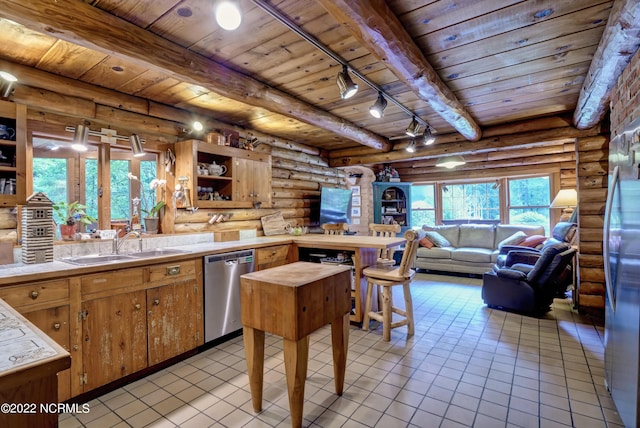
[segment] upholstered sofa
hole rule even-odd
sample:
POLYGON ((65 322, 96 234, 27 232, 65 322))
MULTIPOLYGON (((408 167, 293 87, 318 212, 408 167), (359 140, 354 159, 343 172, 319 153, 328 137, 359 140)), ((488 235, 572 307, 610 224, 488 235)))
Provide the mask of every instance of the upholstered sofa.
POLYGON ((420 232, 421 246, 418 248, 413 268, 437 271, 474 274, 481 275, 492 269, 500 253, 500 248, 505 245, 518 245, 528 238, 544 240, 544 228, 540 226, 521 225, 491 224, 462 224, 458 225, 424 226, 420 232))

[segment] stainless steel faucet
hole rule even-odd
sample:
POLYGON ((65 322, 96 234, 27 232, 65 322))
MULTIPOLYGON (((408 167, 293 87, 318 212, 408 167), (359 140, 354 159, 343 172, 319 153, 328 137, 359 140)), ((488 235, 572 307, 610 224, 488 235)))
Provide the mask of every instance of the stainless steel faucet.
POLYGON ((142 241, 141 234, 136 231, 130 231, 120 239, 118 237, 118 233, 116 233, 113 239, 112 244, 112 254, 119 254, 120 249, 127 239, 131 236, 136 236, 138 239, 139 251, 142 251, 142 241))

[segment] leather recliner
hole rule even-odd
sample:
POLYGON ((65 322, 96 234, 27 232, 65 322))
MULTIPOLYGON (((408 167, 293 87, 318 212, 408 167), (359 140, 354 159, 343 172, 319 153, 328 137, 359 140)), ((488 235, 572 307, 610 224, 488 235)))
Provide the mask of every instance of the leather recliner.
POLYGON ((541 253, 537 255, 527 251, 512 250, 508 253, 503 267, 497 267, 483 275, 482 298, 489 307, 493 307, 527 313, 543 313, 548 311, 558 288, 563 273, 572 260, 576 251, 566 243, 555 243, 545 247, 541 253))

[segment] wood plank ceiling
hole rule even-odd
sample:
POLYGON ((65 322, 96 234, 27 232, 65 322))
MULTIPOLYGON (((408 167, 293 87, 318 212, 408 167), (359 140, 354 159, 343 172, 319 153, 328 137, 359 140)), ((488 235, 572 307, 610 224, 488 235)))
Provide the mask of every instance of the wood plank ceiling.
MULTIPOLYGON (((366 146, 385 153, 400 141, 412 117, 390 102, 382 119, 374 119, 368 112, 378 93, 353 75, 360 91, 351 99, 341 100, 335 78, 343 66, 258 7, 267 0, 239 0, 244 20, 236 31, 222 30, 213 19, 214 0, 65 0, 0 0, 0 68, 31 67, 54 79, 61 76, 182 109, 229 123, 332 152, 366 146)), ((429 125, 437 135, 452 134, 471 142, 481 138, 483 128, 549 115, 576 115, 575 124, 584 129, 598 123, 606 111, 608 93, 623 65, 638 48, 639 9, 635 0, 483 0, 273 0, 268 4, 331 51, 429 125), (592 60, 600 67, 608 55, 617 57, 606 76, 593 77, 592 60), (584 84, 586 101, 578 102, 584 84), (610 41, 622 32, 625 41, 610 41)), ((23 85, 46 87, 42 80, 17 75, 23 85)))

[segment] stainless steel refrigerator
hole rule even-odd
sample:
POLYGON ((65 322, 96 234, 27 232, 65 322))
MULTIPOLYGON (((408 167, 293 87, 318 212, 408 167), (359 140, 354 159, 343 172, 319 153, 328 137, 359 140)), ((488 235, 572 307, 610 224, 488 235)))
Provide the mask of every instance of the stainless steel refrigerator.
POLYGON ((640 172, 640 119, 637 119, 610 142, 608 181, 609 185, 606 205, 603 238, 606 289, 605 324, 605 356, 606 384, 626 427, 637 427, 639 423, 640 353, 640 172))

